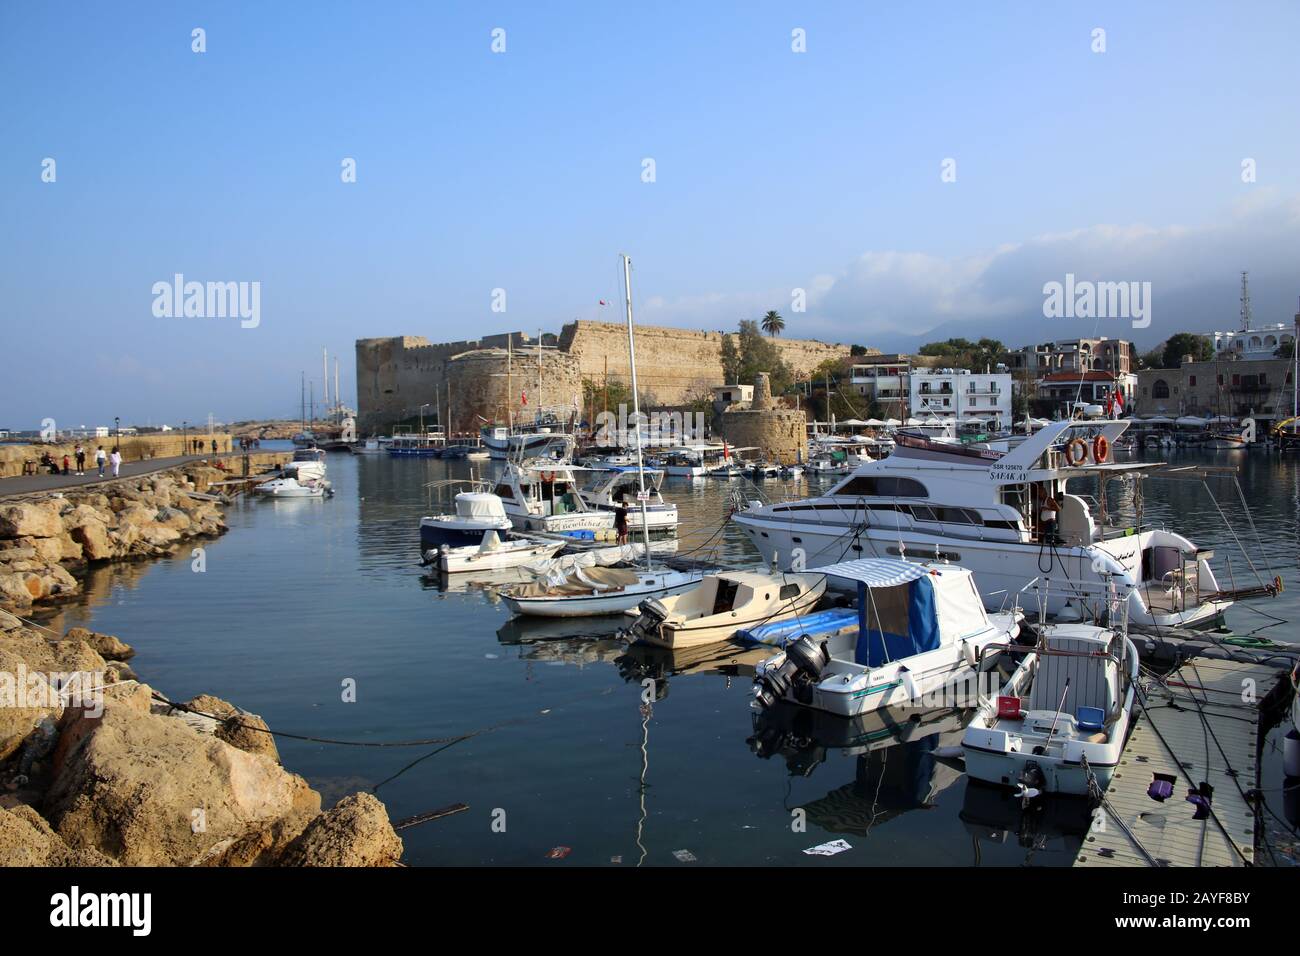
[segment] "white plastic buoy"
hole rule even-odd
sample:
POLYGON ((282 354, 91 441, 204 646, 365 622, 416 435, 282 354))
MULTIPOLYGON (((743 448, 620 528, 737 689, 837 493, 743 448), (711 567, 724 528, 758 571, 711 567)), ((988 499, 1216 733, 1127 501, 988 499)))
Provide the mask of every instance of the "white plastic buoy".
POLYGON ((1300 778, 1300 735, 1294 727, 1287 734, 1284 739, 1283 755, 1284 775, 1289 778, 1300 778))

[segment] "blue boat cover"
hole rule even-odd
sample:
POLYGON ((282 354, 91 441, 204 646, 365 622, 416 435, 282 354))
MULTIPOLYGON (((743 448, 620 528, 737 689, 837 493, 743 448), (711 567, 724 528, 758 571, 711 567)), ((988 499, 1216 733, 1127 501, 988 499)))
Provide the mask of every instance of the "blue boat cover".
POLYGON ((759 625, 738 631, 736 637, 746 643, 784 647, 788 642, 806 634, 816 637, 820 635, 830 634, 855 624, 859 617, 855 608, 835 608, 823 611, 759 625))
POLYGON ((871 667, 876 667, 924 652, 937 649, 940 645, 940 633, 933 585, 928 577, 920 577, 908 583, 907 634, 883 632, 869 627, 870 598, 866 584, 859 581, 858 594, 859 637, 855 657, 856 662, 871 667))

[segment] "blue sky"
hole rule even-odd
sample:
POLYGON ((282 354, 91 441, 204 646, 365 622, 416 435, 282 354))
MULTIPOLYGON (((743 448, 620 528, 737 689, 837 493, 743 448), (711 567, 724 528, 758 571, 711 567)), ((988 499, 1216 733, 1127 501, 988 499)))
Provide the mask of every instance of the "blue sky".
POLYGON ((1238 270, 1251 269, 1256 321, 1289 321, 1300 290, 1300 132, 1294 40, 1300 33, 1300 5, 1289 3, 894 5, 858 3, 459 4, 401 3, 6 4, 0 5, 0 300, 8 355, 0 391, 0 427, 33 428, 46 416, 66 424, 294 415, 301 369, 320 382, 320 347, 341 355, 345 398, 353 395, 352 344, 357 337, 404 334, 456 340, 507 329, 554 330, 576 317, 618 319, 596 301, 618 297, 618 252, 634 256, 639 321, 725 329, 774 307, 787 316, 787 334, 897 348, 950 334, 992 334, 1013 344, 1098 331, 1151 344, 1179 330, 1235 323, 1238 270), (1153 326, 1136 334, 1121 320, 1044 320, 1041 286, 1069 271, 1086 278, 1153 282, 1153 326), (261 321, 154 317, 152 285, 181 272, 190 280, 261 282, 261 321), (793 288, 809 289, 808 312, 791 312, 793 288), (356 158, 357 183, 339 181, 343 158, 356 158), (207 53, 191 52, 192 28, 206 29, 207 53), (491 312, 492 289, 506 289, 507 313, 491 312), (506 30, 506 53, 491 53, 491 30, 506 30), (806 30, 807 53, 791 52, 792 29, 806 30), (1257 182, 1241 182, 1241 161, 1256 160, 1257 182), (1091 52, 1093 28, 1106 29, 1106 52, 1091 52), (956 159, 957 181, 941 182, 943 159, 956 159), (41 182, 44 158, 56 159, 57 181, 41 182), (643 158, 654 158, 656 181, 641 182, 643 158))

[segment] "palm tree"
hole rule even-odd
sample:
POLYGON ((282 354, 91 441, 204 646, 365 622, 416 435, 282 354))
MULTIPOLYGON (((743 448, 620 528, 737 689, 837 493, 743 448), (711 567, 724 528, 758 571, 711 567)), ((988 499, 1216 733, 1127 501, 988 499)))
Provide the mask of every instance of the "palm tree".
POLYGON ((770 336, 780 335, 785 326, 785 320, 775 311, 768 311, 761 321, 762 331, 770 336))

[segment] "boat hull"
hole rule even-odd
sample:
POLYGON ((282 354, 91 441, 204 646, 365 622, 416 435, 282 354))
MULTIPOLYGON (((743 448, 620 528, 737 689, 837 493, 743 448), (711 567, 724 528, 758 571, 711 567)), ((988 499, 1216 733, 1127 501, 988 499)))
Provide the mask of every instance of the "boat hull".
POLYGON ((743 616, 744 611, 733 611, 727 620, 711 623, 713 616, 699 623, 687 622, 678 625, 667 620, 656 629, 640 637, 640 642, 648 645, 674 649, 707 645, 729 641, 739 630, 803 613, 816 605, 824 592, 824 587, 807 591, 782 606, 779 613, 774 614, 769 606, 761 612, 743 616))
POLYGON ((420 527, 420 543, 422 552, 439 548, 444 545, 451 547, 477 546, 481 544, 486 533, 491 530, 503 535, 511 529, 508 521, 500 524, 483 522, 469 523, 432 522, 426 523, 422 521, 420 527))
MULTIPOLYGON (((1094 561, 1108 558, 1130 575, 1140 574, 1143 550, 1156 534, 1167 535, 1170 542, 1191 549, 1190 542, 1166 532, 1150 532, 1109 540, 1090 547, 1062 546, 1045 549, 1038 544, 1011 540, 938 538, 933 533, 905 528, 865 527, 854 532, 844 527, 792 522, 740 512, 732 517, 754 544, 767 564, 789 569, 796 549, 801 551, 803 566, 810 569, 855 557, 901 557, 925 560, 939 552, 944 560, 975 571, 986 606, 991 612, 1010 605, 1017 594, 1034 580, 1079 581, 1095 586, 1107 583, 1106 569, 1111 566, 1095 567, 1094 561), (1051 571, 1043 570, 1050 560, 1051 571)), ((1232 601, 1208 601, 1181 609, 1160 609, 1154 599, 1159 587, 1151 587, 1151 604, 1143 595, 1145 584, 1130 595, 1130 620, 1137 625, 1157 627, 1205 627, 1220 619, 1232 601)), ((1068 588, 1056 588, 1047 595, 1047 614, 1061 615, 1069 602, 1068 588)), ((1202 570, 1207 592, 1219 590, 1207 565, 1202 570)))
POLYGON ((564 618, 620 614, 635 608, 646 598, 658 598, 680 593, 699 583, 699 577, 670 586, 657 588, 629 588, 616 593, 560 598, 531 598, 521 599, 503 595, 503 599, 513 613, 537 617, 564 618))
POLYGON ((552 558, 563 546, 563 542, 550 542, 541 544, 528 543, 522 547, 506 545, 499 549, 485 550, 478 548, 453 548, 445 546, 439 549, 437 559, 441 571, 448 574, 516 568, 533 562, 552 558))

